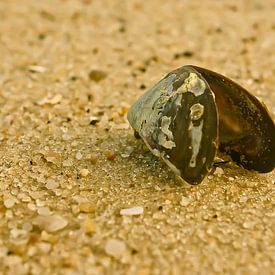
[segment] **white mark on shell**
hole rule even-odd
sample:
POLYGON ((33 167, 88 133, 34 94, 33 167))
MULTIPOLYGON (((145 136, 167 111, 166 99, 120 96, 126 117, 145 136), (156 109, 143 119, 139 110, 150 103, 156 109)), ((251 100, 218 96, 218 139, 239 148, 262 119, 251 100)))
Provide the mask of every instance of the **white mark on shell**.
POLYGON ((177 91, 179 93, 191 92, 192 93, 196 96, 202 95, 204 92, 206 88, 206 86, 205 82, 201 79, 200 79, 196 73, 190 73, 188 78, 186 78, 183 84, 177 91))
POLYGON ((171 123, 171 117, 163 116, 161 119, 161 131, 167 136, 169 140, 173 140, 174 139, 172 131, 169 128, 169 127, 171 123))
POLYGON ((177 106, 181 106, 182 94, 178 94, 176 95, 175 104, 177 106))
POLYGON ((168 149, 171 149, 176 146, 175 142, 173 141, 174 139, 172 131, 169 128, 169 127, 171 123, 171 118, 166 116, 163 116, 161 119, 161 124, 160 129, 161 127, 161 132, 158 137, 159 144, 164 147, 168 149))
POLYGON ((153 149, 147 144, 148 147, 155 156, 160 157, 160 152, 155 148, 153 149))
POLYGON ((194 73, 190 73, 189 78, 188 76, 189 82, 187 85, 188 90, 194 94, 196 96, 198 96, 204 93, 206 86, 203 80, 202 80, 194 73))
POLYGON ((192 121, 191 120, 189 127, 189 132, 191 139, 192 155, 189 164, 190 167, 195 167, 196 165, 197 160, 197 156, 199 152, 202 138, 202 132, 203 122, 202 120, 198 126, 196 126, 194 125, 192 121))
POLYGON ((190 107, 190 117, 192 121, 199 120, 202 116, 204 112, 204 106, 202 104, 198 103, 195 104, 190 107))
POLYGON ((166 136, 162 133, 160 133, 158 137, 159 144, 164 147, 168 149, 173 149, 171 148, 176 147, 176 145, 174 141, 168 140, 167 140, 166 136))

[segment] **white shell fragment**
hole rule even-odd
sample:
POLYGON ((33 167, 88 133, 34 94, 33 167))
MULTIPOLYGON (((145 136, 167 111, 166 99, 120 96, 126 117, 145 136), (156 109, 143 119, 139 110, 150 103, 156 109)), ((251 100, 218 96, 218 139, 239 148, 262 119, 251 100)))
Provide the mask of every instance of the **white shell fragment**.
POLYGON ((139 206, 136 206, 134 207, 122 209, 120 210, 120 214, 126 216, 130 216, 139 215, 143 214, 144 210, 143 207, 139 206))

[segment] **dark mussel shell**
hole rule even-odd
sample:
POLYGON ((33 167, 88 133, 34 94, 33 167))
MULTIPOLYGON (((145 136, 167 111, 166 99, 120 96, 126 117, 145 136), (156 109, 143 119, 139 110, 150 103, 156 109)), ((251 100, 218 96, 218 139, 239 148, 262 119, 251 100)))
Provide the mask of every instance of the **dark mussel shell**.
POLYGON ((255 97, 239 85, 224 76, 200 67, 189 65, 172 71, 135 102, 129 110, 128 119, 135 132, 142 138, 153 154, 163 159, 172 170, 190 184, 199 184, 212 168, 216 154, 218 149, 231 156, 231 158, 244 168, 261 172, 271 172, 275 165, 275 128, 274 123, 264 105, 255 97))

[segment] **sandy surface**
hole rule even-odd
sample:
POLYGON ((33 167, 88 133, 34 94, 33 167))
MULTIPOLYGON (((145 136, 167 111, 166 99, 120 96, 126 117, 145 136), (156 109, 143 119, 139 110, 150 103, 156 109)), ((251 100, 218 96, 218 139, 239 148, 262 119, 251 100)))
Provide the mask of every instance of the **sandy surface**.
POLYGON ((195 64, 220 72, 237 81, 263 100, 274 114, 275 108, 275 34, 275 6, 273 0, 229 1, 177 1, 67 0, 0 0, 0 235, 0 274, 134 274, 138 275, 161 274, 271 274, 275 271, 274 172, 266 175, 247 171, 231 163, 217 170, 198 186, 192 187, 177 180, 167 166, 153 156, 141 141, 135 139, 126 119, 127 110, 137 97, 172 69, 187 64, 195 64), (126 216, 129 207, 134 207, 135 216, 126 216))

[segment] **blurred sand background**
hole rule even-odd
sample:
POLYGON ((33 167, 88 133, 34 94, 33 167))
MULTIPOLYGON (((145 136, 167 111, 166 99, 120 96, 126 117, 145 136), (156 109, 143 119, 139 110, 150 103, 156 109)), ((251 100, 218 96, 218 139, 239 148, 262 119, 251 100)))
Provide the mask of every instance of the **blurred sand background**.
POLYGON ((275 274, 274 173, 260 174, 247 171, 232 163, 219 168, 200 185, 191 187, 177 180, 168 167, 152 155, 141 141, 135 139, 126 119, 127 108, 147 89, 171 70, 186 64, 193 64, 205 67, 226 75, 238 82, 264 101, 274 115, 275 109, 275 2, 271 0, 222 1, 214 0, 197 1, 129 0, 0 0, 0 242, 0 274, 133 274, 137 275, 168 274, 275 274), (127 215, 122 209, 131 208, 137 215, 127 215))

